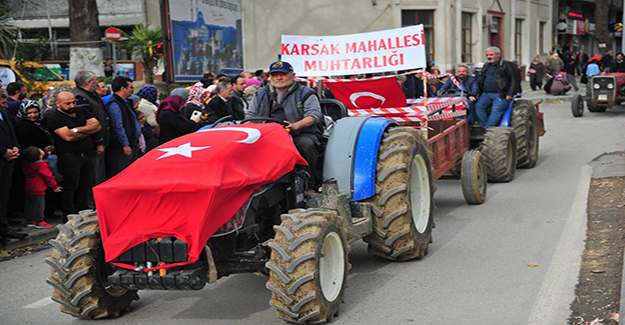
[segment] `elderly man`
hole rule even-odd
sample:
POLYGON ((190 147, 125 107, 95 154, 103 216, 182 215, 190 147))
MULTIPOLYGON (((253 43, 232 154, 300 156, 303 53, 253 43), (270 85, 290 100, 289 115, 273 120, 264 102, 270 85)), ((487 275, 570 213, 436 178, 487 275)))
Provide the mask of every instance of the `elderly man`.
POLYGON ((88 208, 89 199, 94 180, 94 169, 92 157, 95 151, 93 135, 101 130, 101 125, 88 109, 83 107, 76 107, 76 98, 71 92, 60 92, 56 99, 57 110, 53 111, 47 118, 48 128, 53 131, 53 136, 56 146, 55 152, 58 156, 58 168, 63 178, 62 209, 66 220, 68 214, 74 214, 81 210, 88 208))
POLYGON ((487 62, 478 81, 479 89, 479 98, 475 104, 475 109, 479 124, 489 127, 498 125, 504 112, 516 94, 520 92, 520 73, 515 64, 502 58, 500 49, 496 47, 490 47, 485 50, 487 62), (486 110, 491 107, 490 115, 486 110))
POLYGON ((231 104, 233 104, 232 100, 233 88, 230 82, 219 82, 214 90, 218 95, 211 99, 207 105, 207 109, 210 114, 209 117, 209 122, 213 123, 219 119, 228 116, 232 116, 235 120, 240 120, 244 118, 245 114, 242 106, 236 107, 231 104))
POLYGON ((80 107, 88 109, 91 113, 98 121, 102 128, 100 132, 96 133, 93 138, 95 139, 94 145, 96 145, 96 155, 92 156, 95 172, 95 186, 106 180, 105 162, 104 159, 106 146, 108 146, 110 132, 108 124, 109 117, 101 97, 95 91, 98 87, 99 81, 95 73, 88 71, 79 71, 75 77, 76 88, 71 91, 75 96, 76 100, 76 107, 80 107))
POLYGON ((278 61, 270 64, 270 82, 266 87, 260 88, 252 100, 246 117, 267 117, 276 118, 285 122, 285 128, 290 129, 295 145, 302 156, 309 163, 308 170, 311 176, 308 187, 315 190, 319 184, 315 173, 317 165, 319 140, 322 135, 322 114, 319 101, 313 89, 304 86, 294 81, 295 75, 293 68, 288 62, 278 61))

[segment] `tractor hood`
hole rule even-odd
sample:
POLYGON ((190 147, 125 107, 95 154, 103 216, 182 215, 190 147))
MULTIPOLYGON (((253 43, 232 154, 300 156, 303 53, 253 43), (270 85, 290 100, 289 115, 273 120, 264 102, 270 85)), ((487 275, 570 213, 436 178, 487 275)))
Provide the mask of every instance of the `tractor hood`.
POLYGON ((106 260, 110 261, 129 249, 149 239, 173 236, 188 243, 189 264, 195 262, 212 234, 232 217, 257 187, 272 182, 294 169, 295 164, 303 165, 307 164, 297 151, 289 134, 280 125, 271 123, 226 126, 200 131, 174 139, 150 151, 116 176, 93 189, 106 260))

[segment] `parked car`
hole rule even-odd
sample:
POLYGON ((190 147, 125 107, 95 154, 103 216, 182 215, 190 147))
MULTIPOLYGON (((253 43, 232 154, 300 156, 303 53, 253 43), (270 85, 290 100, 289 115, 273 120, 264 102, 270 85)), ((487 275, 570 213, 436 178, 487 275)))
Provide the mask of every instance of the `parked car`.
POLYGON ((48 90, 61 83, 75 83, 65 79, 39 62, 7 60, 0 60, 0 82, 3 89, 11 82, 20 82, 26 85, 27 92, 30 99, 37 100, 43 97, 48 90))

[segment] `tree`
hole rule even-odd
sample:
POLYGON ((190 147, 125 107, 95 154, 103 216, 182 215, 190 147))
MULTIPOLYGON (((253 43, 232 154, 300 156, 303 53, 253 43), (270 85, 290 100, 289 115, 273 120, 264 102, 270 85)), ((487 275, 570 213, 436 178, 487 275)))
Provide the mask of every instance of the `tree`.
POLYGON ((104 75, 103 68, 103 58, 101 46, 101 39, 97 5, 96 0, 68 0, 69 6, 69 23, 70 40, 72 44, 70 48, 70 81, 79 71, 86 70, 92 71, 97 75, 104 75))
POLYGON ((607 49, 611 48, 612 40, 612 35, 609 33, 608 28, 609 0, 596 0, 595 17, 595 37, 596 37, 599 49, 603 53, 607 49))
POLYGON ((140 56, 140 60, 144 74, 144 80, 146 84, 152 84, 153 80, 154 70, 158 64, 162 57, 162 53, 160 49, 162 45, 162 32, 159 26, 153 30, 149 30, 142 24, 140 24, 135 26, 135 27, 130 35, 121 30, 122 35, 128 39, 117 41, 117 43, 120 47, 129 49, 135 55, 140 56))
POLYGON ((9 59, 12 57, 12 50, 15 45, 16 29, 14 25, 13 20, 9 12, 4 6, 0 6, 0 58, 9 59))

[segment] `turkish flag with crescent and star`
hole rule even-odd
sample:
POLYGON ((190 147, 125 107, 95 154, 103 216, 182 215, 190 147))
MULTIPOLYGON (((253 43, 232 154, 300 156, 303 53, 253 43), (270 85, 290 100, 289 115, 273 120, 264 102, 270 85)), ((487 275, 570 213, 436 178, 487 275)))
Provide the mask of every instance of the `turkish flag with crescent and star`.
POLYGON ((388 108, 407 107, 406 98, 397 81, 396 78, 379 78, 381 79, 345 81, 335 82, 326 82, 336 99, 344 103, 348 109, 388 108))
POLYGON ((173 236, 188 243, 189 262, 169 265, 187 264, 195 262, 212 234, 229 220, 255 190, 262 185, 272 182, 294 169, 294 165, 308 165, 297 150, 289 134, 277 123, 265 124, 250 124, 218 127, 189 134, 170 141, 150 151, 116 176, 93 189, 106 261, 110 261, 129 249, 152 238, 173 236))

